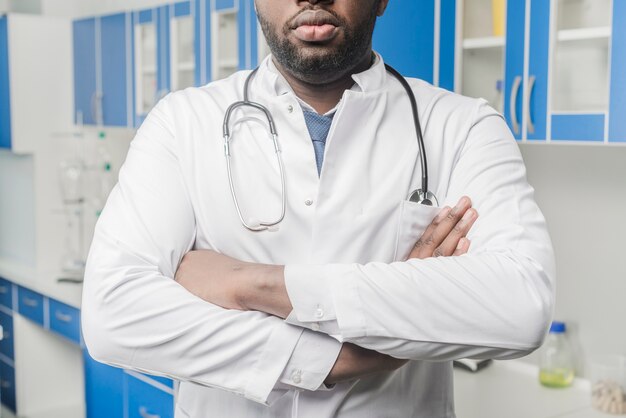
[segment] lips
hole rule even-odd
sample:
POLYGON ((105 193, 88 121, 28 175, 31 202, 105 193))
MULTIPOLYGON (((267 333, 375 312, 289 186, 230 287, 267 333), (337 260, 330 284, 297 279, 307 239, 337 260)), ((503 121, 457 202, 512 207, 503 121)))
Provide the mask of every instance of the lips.
POLYGON ((305 42, 323 42, 328 41, 336 36, 337 29, 340 25, 340 21, 332 14, 324 10, 307 10, 297 15, 290 26, 297 38, 305 42))

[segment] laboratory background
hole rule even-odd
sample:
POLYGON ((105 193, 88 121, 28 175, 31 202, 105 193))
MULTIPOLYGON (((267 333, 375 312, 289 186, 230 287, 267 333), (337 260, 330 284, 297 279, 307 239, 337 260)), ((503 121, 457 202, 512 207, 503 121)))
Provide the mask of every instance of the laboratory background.
MULTIPOLYGON (((2 417, 55 418, 172 418, 176 384, 168 379, 102 365, 90 358, 80 339, 79 322, 82 272, 93 229, 135 132, 156 102, 170 92, 226 77, 238 70, 253 68, 269 53, 256 19, 252 0, 193 0, 178 2, 159 0, 0 0, 0 326, 0 397, 2 417)), ((589 418, 626 415, 626 219, 626 0, 391 0, 386 14, 377 24, 373 48, 406 76, 418 77, 443 88, 489 101, 504 117, 519 143, 537 199, 546 217, 556 252, 558 272, 555 320, 545 346, 525 359, 484 363, 466 362, 455 369, 455 400, 458 418, 589 418)))

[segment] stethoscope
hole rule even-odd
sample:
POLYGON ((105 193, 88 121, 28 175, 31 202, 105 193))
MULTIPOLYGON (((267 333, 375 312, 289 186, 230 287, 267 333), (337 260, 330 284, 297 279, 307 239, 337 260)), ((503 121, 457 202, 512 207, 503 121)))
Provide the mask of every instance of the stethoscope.
MULTIPOLYGON (((249 85, 259 68, 255 68, 247 77, 244 85, 243 100, 231 104, 226 111, 223 126, 224 147, 229 185, 235 207, 240 220, 244 227, 255 232, 267 230, 283 221, 286 209, 286 201, 284 168, 274 120, 270 112, 265 106, 249 100, 249 85), (230 127, 230 118, 234 110, 241 107, 251 107, 264 113, 267 120, 279 168, 281 183, 281 196, 282 202, 280 216, 274 221, 261 221, 256 225, 250 225, 243 216, 237 197, 232 177, 230 142, 231 138, 230 127)), ((416 98, 407 81, 400 73, 385 63, 386 70, 394 76, 401 84, 409 96, 411 105, 419 151, 422 176, 421 181, 421 188, 412 191, 408 197, 409 201, 429 206, 438 205, 436 197, 428 188, 428 176, 427 161, 421 127, 419 119, 416 98)))

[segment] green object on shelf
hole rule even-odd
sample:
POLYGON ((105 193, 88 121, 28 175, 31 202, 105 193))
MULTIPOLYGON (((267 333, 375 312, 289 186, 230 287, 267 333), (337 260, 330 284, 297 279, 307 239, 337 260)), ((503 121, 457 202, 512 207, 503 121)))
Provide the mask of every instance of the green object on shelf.
POLYGON ((106 137, 106 133, 104 131, 100 131, 98 134, 98 138, 101 139, 105 139, 106 137))
POLYGON ((540 370, 539 380, 541 384, 547 387, 554 388, 562 388, 569 387, 572 383, 574 379, 574 371, 571 369, 565 368, 563 369, 558 369, 540 370))

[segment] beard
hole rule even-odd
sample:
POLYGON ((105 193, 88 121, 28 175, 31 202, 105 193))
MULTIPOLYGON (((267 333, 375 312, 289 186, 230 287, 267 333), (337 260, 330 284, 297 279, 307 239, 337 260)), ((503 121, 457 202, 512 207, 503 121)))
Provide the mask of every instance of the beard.
MULTIPOLYGON (((371 41, 376 19, 375 8, 368 20, 359 22, 355 27, 349 27, 346 21, 332 11, 328 10, 340 23, 344 34, 343 38, 339 44, 333 47, 325 45, 313 46, 306 48, 300 48, 289 40, 291 29, 288 23, 279 29, 273 26, 259 13, 258 18, 265 37, 273 56, 279 64, 298 79, 312 83, 332 81, 358 65, 371 49, 371 41)), ((304 9, 300 12, 313 9, 312 7, 304 9)), ((296 14, 290 21, 296 18, 296 14)))

